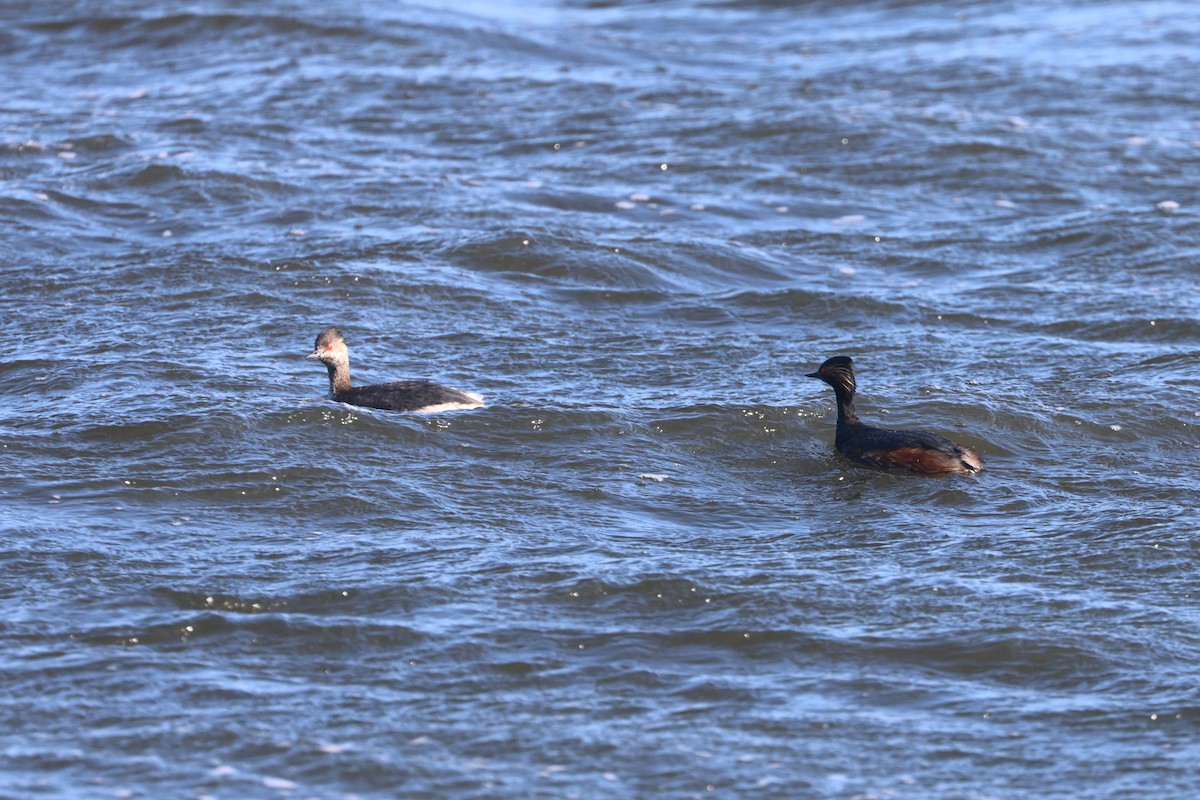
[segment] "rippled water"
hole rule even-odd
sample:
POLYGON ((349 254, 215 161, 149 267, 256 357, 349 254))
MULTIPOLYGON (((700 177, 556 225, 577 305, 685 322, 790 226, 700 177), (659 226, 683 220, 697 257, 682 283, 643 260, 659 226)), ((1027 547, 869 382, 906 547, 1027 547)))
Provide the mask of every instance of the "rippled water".
POLYGON ((875 2, 197 3, 7 2, 0 11, 0 224, 3 405, 0 409, 0 797, 456 797, 1189 798, 1200 784, 1197 469, 1200 465, 1199 7, 1189 2, 875 2), (935 429, 979 450, 988 468, 979 478, 934 479, 863 471, 833 454, 833 393, 801 375, 838 352, 855 356, 865 420, 935 429), (325 371, 303 357, 328 324, 346 333, 359 382, 426 376, 488 395, 489 409, 424 417, 348 408, 325 400, 325 371))

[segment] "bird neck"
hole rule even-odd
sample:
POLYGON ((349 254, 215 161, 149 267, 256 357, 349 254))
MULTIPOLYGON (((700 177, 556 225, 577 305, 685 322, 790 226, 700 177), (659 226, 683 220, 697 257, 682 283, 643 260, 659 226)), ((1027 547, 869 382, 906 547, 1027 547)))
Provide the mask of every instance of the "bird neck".
POLYGON ((330 381, 331 390, 331 394, 335 396, 341 392, 347 391, 351 388, 350 373, 349 367, 347 363, 326 363, 330 381))
POLYGON ((859 424, 860 420, 857 415, 854 404, 854 390, 844 386, 835 384, 833 387, 836 395, 838 413, 837 424, 839 428, 846 426, 859 424))

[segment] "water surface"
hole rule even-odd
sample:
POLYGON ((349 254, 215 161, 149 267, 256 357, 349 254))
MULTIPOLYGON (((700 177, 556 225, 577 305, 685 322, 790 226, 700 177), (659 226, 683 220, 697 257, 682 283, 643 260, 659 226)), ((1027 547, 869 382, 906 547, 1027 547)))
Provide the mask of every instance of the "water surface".
POLYGON ((147 3, 7 3, 0 38, 7 90, 0 106, 0 388, 0 673, 0 795, 7 797, 365 798, 450 797, 1185 798, 1200 781, 1197 590, 1200 388, 1198 9, 1186 2, 769 3, 729 2, 147 3), (833 453, 833 393, 802 375, 837 353, 855 357, 865 420, 933 429, 980 450, 988 470, 976 479, 933 479, 862 471, 833 453), (424 376, 488 395, 489 409, 420 418, 330 403, 323 369, 303 357, 326 325, 345 332, 359 382, 424 376))

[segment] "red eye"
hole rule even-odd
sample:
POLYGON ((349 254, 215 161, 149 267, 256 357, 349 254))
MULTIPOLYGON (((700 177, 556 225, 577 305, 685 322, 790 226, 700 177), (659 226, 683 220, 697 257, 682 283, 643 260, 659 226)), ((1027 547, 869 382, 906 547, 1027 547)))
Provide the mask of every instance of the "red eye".
POLYGON ((326 350, 327 351, 331 351, 332 349, 332 345, 327 345, 326 350))

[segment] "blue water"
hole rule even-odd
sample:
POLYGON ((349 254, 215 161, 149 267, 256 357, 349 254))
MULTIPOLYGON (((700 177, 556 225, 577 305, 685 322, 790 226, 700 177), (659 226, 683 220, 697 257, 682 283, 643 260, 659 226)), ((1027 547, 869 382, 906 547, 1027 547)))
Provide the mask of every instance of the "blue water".
POLYGON ((149 3, 80 1, 0 7, 0 312, 0 798, 376 798, 1191 798, 1200 784, 1198 559, 1200 186, 1200 6, 1187 2, 758 3, 734 2, 149 3), (936 478, 866 471, 833 452, 833 392, 803 375, 835 353, 854 356, 865 421, 933 430, 979 450, 987 469, 978 477, 936 478), (333 404, 323 368, 304 357, 328 325, 345 333, 359 383, 423 376, 486 395, 489 408, 419 417, 333 404))

